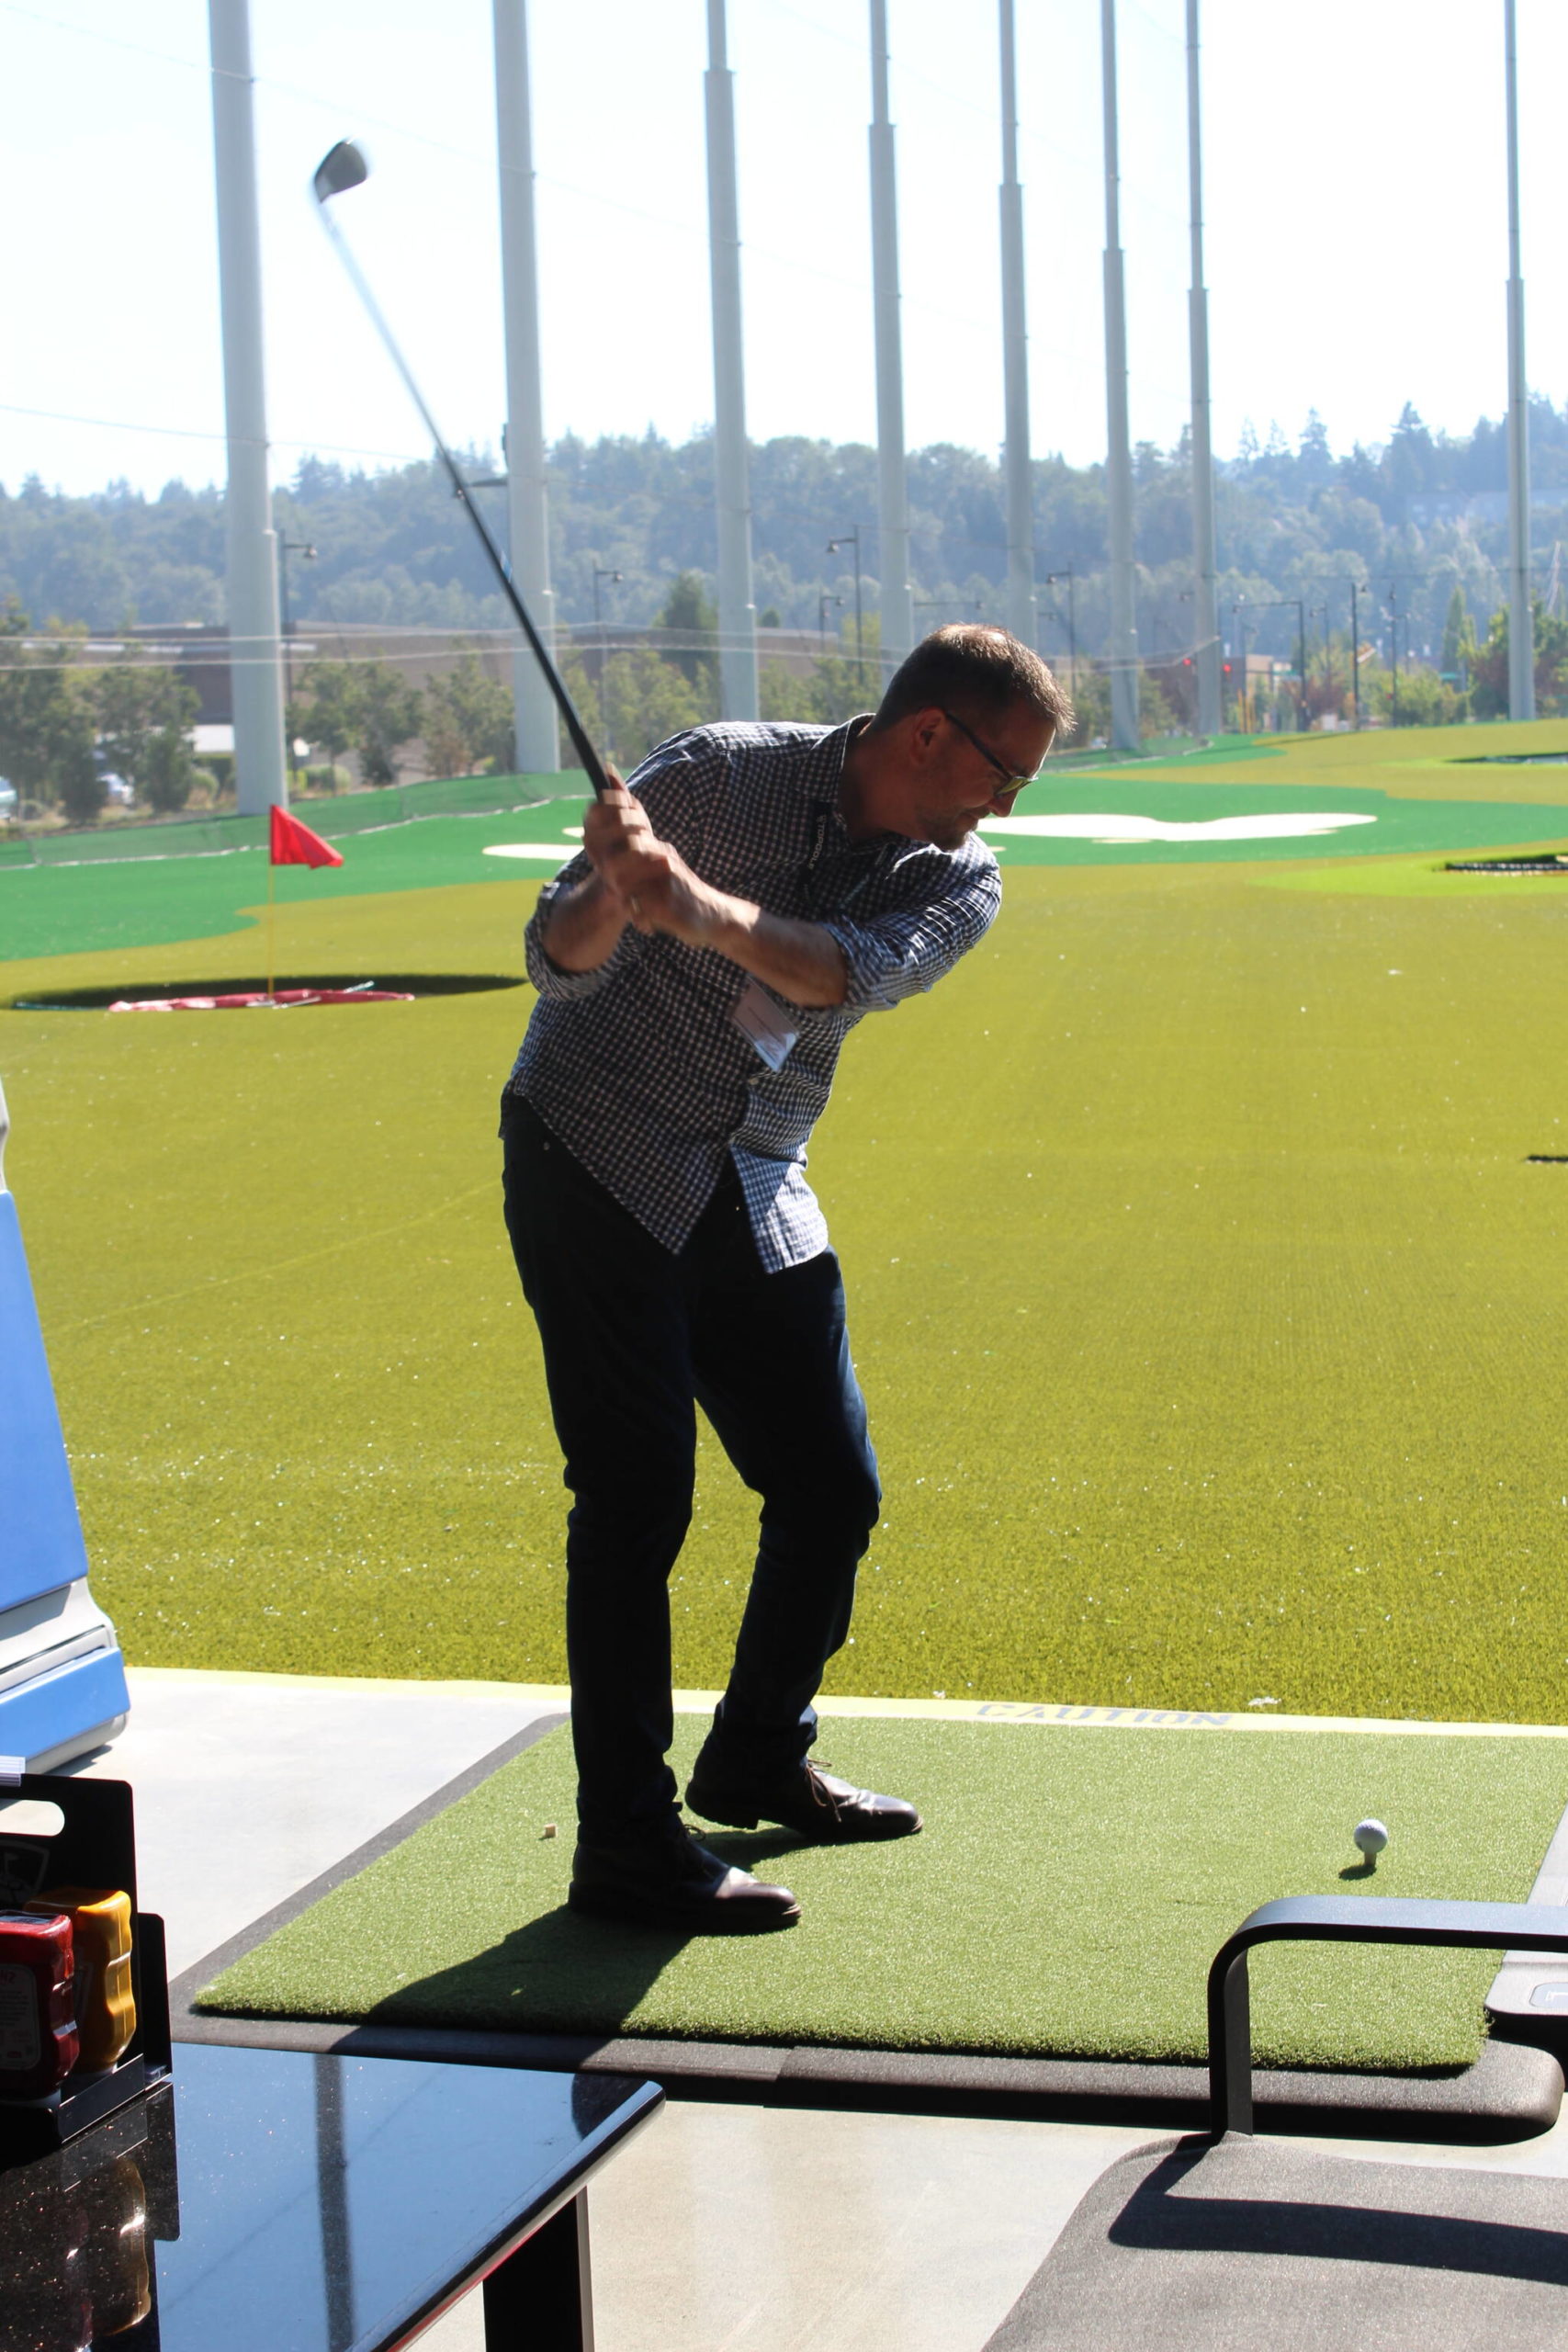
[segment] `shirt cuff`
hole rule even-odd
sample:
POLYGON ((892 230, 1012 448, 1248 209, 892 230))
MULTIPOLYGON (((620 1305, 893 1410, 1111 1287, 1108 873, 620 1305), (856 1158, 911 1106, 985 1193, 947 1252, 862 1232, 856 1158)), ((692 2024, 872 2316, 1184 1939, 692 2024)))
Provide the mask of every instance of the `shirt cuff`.
POLYGON ((540 934, 542 927, 537 917, 528 925, 525 937, 525 959, 528 977, 541 998, 554 1001, 571 1001, 592 996, 605 984, 621 952, 623 941, 618 939, 615 948, 603 965, 581 972, 570 972, 554 964, 544 949, 540 934))
POLYGON ((908 959, 868 938, 865 931, 828 921, 820 924, 839 944, 845 965, 845 996, 840 1003, 825 1010, 833 1014, 856 1013, 893 1008, 903 998, 932 984, 908 959))

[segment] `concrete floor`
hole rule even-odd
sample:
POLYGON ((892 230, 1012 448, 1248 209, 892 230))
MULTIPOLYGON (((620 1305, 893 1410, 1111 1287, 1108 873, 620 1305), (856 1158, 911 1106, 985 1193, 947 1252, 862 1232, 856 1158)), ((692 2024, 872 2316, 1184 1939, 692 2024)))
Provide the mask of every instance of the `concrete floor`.
MULTIPOLYGON (((962 2120, 673 2102, 599 2177, 591 2194, 598 2352, 978 2352, 1093 2179, 1122 2153, 1163 2134, 1113 2127, 962 2120)), ((131 1674, 133 1715, 120 1742, 82 1769, 134 1784, 142 1900, 167 1919, 171 1973, 181 1972, 560 1702, 505 1684, 397 1683, 141 1670, 131 1674)), ((1336 2148, 1363 2156, 1568 2176, 1568 2122, 1530 2143, 1493 2151, 1366 2143, 1336 2148)), ((434 2352, 481 2352, 483 2322, 471 2296, 422 2339, 434 2352)))
POLYGON ((76 1770, 130 1781, 135 1793, 140 1899, 165 1919, 170 1975, 174 1978, 525 1727, 561 1704, 507 1685, 418 1683, 131 1669, 131 1719, 118 1740, 76 1770))

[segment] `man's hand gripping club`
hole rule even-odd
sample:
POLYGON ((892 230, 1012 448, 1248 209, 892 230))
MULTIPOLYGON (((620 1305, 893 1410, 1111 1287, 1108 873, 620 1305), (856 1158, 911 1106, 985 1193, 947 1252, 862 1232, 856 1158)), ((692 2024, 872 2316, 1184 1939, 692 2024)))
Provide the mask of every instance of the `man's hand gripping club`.
POLYGON ((645 936, 663 933, 690 945, 716 951, 798 1006, 829 1006, 844 1001, 847 968, 840 944, 823 926, 770 915, 758 905, 716 889, 693 872, 676 849, 658 838, 647 811, 612 769, 610 790, 586 809, 583 847, 595 871, 555 909, 542 944, 558 968, 578 972, 596 969, 607 960, 627 925, 645 936))

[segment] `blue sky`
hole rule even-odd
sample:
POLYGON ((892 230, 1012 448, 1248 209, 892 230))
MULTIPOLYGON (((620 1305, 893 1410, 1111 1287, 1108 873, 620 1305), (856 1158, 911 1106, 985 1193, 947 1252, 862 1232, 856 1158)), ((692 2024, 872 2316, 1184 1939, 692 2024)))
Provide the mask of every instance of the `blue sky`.
MULTIPOLYGON (((1315 405, 1337 447, 1383 437, 1407 397, 1436 424, 1461 431, 1505 402, 1502 0, 1204 0, 1206 177, 1217 447, 1234 450, 1246 419, 1294 435, 1315 405)), ((0 481, 12 491, 29 471, 69 490, 222 475, 222 434, 206 17, 201 0, 1 0, 12 229, 0 254, 9 355, 0 379, 0 481)), ((449 438, 496 441, 503 412, 490 9, 478 0, 253 0, 275 474, 285 479, 307 448, 372 465, 422 453, 421 434, 310 214, 309 173, 335 137, 360 136, 376 172, 343 212, 449 438)), ((531 10, 548 431, 684 433, 712 413, 702 107, 703 0, 535 0, 531 10)), ((750 431, 874 437, 866 145, 869 81, 864 0, 730 0, 730 59, 737 71, 750 431)), ((995 448, 1000 437, 996 12, 985 1, 889 0, 900 185, 908 438, 995 448)), ((1033 446, 1084 462, 1103 449, 1099 10, 1095 0, 1019 0, 1033 446)), ((1187 409, 1187 222, 1183 0, 1121 0, 1123 198, 1134 435, 1169 443, 1187 409)), ((1551 166, 1568 69, 1568 10, 1519 0, 1530 379, 1559 401, 1568 392, 1568 321, 1551 166)))

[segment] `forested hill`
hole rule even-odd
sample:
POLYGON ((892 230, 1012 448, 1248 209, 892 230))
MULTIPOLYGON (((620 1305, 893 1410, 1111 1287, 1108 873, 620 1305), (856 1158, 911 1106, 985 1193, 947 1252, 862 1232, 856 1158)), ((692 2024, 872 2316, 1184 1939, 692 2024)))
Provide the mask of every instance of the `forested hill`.
MULTIPOLYGON (((1219 519, 1223 599, 1342 595, 1351 575, 1380 588, 1397 575, 1416 651, 1424 635, 1436 646, 1455 578, 1462 581, 1478 625, 1502 600, 1506 477, 1504 427, 1483 419, 1466 438, 1431 435, 1409 406, 1385 445, 1336 457, 1314 416, 1293 447, 1277 431, 1220 467, 1219 519)), ((152 499, 116 485, 88 497, 62 497, 34 480, 0 493, 0 598, 14 595, 37 624, 53 617, 99 629, 223 617, 222 493, 174 482, 152 499)), ((295 616, 465 628, 502 623, 502 610, 460 511, 433 462, 367 475, 308 458, 276 502, 279 526, 317 548, 315 561, 291 559, 290 591, 295 616)), ((683 569, 713 575, 712 445, 705 435, 678 447, 651 435, 588 442, 568 435, 551 450, 552 562, 560 619, 592 620, 596 570, 605 619, 648 623, 683 569)), ((757 607, 789 627, 818 628, 826 592, 829 628, 848 616, 853 586, 850 550, 829 555, 827 542, 862 526, 866 605, 875 607, 875 452, 866 446, 783 437, 754 447, 751 463, 757 607)), ((1006 563, 1000 472, 992 458, 943 444, 914 452, 908 463, 918 622, 1001 612, 1006 563)), ((1064 576, 1041 591, 1043 644, 1065 647, 1069 592, 1081 650, 1100 651, 1107 626, 1104 469, 1046 458, 1034 465, 1037 571, 1064 576)), ((1141 446, 1136 454, 1140 646, 1152 658, 1190 641, 1190 532, 1186 453, 1141 446)), ((1540 397, 1531 403, 1536 556, 1545 588, 1559 529, 1568 532, 1568 412, 1540 397)), ((1287 642, 1293 614, 1261 616, 1257 643, 1287 642)), ((504 497, 489 491, 496 528, 504 534, 504 497)), ((493 453, 478 451, 476 470, 495 471, 493 453)))

